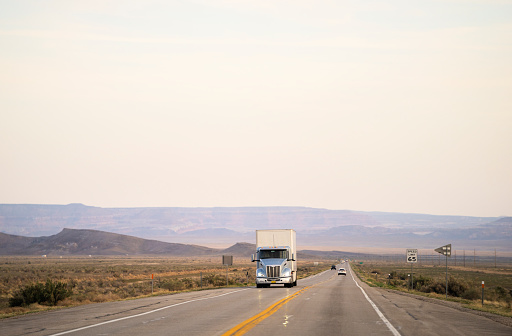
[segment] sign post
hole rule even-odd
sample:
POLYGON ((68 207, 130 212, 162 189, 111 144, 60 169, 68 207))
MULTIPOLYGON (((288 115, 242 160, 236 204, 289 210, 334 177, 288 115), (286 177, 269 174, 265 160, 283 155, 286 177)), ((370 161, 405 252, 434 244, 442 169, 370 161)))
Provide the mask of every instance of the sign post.
POLYGON ((417 262, 418 260, 418 250, 416 249, 407 249, 406 252, 407 262, 410 263, 411 263, 411 287, 412 291, 414 289, 413 274, 413 264, 417 262))
POLYGON ((227 266, 226 267, 226 288, 228 285, 228 267, 233 264, 233 256, 231 256, 223 255, 222 258, 223 265, 227 266))
POLYGON ((446 259, 446 297, 447 299, 448 285, 448 269, 447 258, 450 257, 451 257, 451 244, 447 244, 447 245, 435 249, 435 251, 441 254, 445 255, 446 259))

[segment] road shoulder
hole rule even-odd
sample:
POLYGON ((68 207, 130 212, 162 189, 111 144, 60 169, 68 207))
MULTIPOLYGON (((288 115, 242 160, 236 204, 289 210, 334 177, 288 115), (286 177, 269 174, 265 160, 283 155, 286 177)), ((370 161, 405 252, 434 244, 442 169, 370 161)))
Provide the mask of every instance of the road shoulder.
POLYGON ((448 301, 440 300, 434 298, 430 298, 422 296, 395 290, 376 287, 371 287, 379 291, 391 293, 405 296, 416 299, 422 301, 431 303, 447 307, 458 310, 464 312, 469 313, 487 318, 493 321, 504 325, 512 328, 512 318, 503 316, 481 311, 471 309, 463 307, 461 303, 448 301))

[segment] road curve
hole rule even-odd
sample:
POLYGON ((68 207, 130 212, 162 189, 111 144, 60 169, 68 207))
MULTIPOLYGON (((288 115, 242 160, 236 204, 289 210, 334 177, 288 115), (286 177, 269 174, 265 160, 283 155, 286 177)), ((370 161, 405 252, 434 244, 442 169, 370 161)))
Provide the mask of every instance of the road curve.
POLYGON ((240 288, 226 288, 116 302, 86 305, 72 308, 0 320, 0 336, 32 335, 36 336, 133 335, 262 335, 268 334, 297 336, 304 335, 447 335, 512 335, 512 328, 480 316, 434 303, 367 286, 359 281, 349 269, 348 276, 338 276, 335 271, 326 271, 310 278, 299 280, 297 287, 291 288, 275 287, 258 289, 254 287, 240 288))

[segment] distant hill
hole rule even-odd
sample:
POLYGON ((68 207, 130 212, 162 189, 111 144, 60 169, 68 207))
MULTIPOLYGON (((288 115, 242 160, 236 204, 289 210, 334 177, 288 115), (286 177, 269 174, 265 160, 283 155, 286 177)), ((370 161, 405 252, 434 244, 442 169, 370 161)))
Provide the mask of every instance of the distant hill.
POLYGON ((11 252, 15 252, 22 251, 29 247, 36 238, 30 237, 24 237, 15 235, 11 235, 3 233, 0 233, 0 254, 11 254, 11 252))
POLYGON ((486 249, 491 250, 496 249, 504 251, 512 251, 512 217, 505 217, 495 221, 471 227, 457 227, 449 226, 438 228, 433 227, 429 230, 422 230, 422 232, 412 232, 409 230, 381 227, 369 227, 354 225, 341 226, 322 231, 318 231, 301 238, 307 240, 314 246, 326 245, 327 246, 347 246, 347 242, 357 242, 358 246, 362 247, 403 248, 409 246, 413 246, 417 248, 430 248, 448 243, 452 244, 454 249, 486 249))
POLYGON ((93 230, 63 229, 60 233, 46 237, 22 237, 0 233, 0 255, 142 255, 165 254, 177 256, 193 256, 217 254, 222 250, 193 245, 170 243, 143 239, 125 235, 93 230))
POLYGON ((332 210, 298 207, 246 207, 224 208, 102 208, 78 204, 56 205, 6 204, 0 204, 0 232, 20 235, 35 236, 56 234, 64 228, 83 229, 93 229, 132 235, 140 237, 171 237, 183 234, 190 234, 194 231, 205 232, 200 230, 226 229, 239 233, 253 232, 258 229, 293 228, 297 230, 321 230, 340 225, 356 224, 365 225, 379 225, 376 221, 366 214, 344 210, 332 210))
POLYGON ((236 244, 222 251, 224 252, 221 253, 228 255, 242 256, 247 257, 251 257, 251 255, 255 253, 256 249, 256 245, 255 244, 245 243, 236 243, 236 244))
MULTIPOLYGON (((58 205, 0 204, 0 232, 12 235, 31 237, 49 236, 56 235, 65 228, 79 230, 95 230, 185 245, 193 244, 208 246, 229 246, 241 241, 255 243, 255 229, 296 229, 298 246, 343 250, 347 247, 420 248, 433 248, 448 243, 454 244, 454 248, 470 248, 511 250, 512 225, 509 217, 440 216, 424 214, 414 214, 321 209, 301 207, 165 208, 101 208, 80 204, 58 205)), ((20 238, 17 243, 23 245, 26 241, 20 238)), ((110 247, 112 253, 117 251, 115 247, 110 247)))
MULTIPOLYGON (((22 255, 73 256, 88 255, 94 256, 137 255, 195 256, 212 256, 229 255, 249 258, 256 250, 255 244, 240 242, 226 249, 216 249, 193 245, 168 243, 152 240, 148 240, 130 236, 94 230, 65 229, 56 235, 44 237, 24 237, 0 233, 0 255, 22 255)), ((299 259, 316 259, 341 255, 352 255, 352 253, 338 251, 326 254, 320 251, 298 251, 299 259)))

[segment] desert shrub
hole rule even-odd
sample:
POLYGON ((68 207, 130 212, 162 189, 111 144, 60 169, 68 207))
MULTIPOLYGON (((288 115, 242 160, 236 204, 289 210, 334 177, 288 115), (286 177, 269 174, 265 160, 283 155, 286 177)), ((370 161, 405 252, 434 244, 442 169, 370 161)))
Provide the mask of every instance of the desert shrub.
POLYGON ((408 277, 407 276, 405 273, 399 273, 396 271, 392 271, 389 276, 390 279, 405 280, 407 280, 408 277))
POLYGON ((462 297, 463 294, 468 290, 470 286, 463 280, 450 277, 448 281, 448 294, 455 297, 462 297))
POLYGON ((118 300, 124 297, 122 297, 115 293, 106 293, 104 294, 93 295, 95 296, 91 297, 91 301, 94 302, 100 303, 101 302, 106 302, 118 300))
POLYGON ((160 285, 160 287, 166 289, 170 291, 179 291, 185 289, 185 286, 183 282, 179 279, 168 279, 170 280, 163 281, 160 285))
POLYGON ((414 288, 419 290, 424 287, 428 286, 428 284, 432 282, 432 279, 428 277, 425 277, 421 275, 417 275, 419 276, 415 276, 413 279, 414 288))
MULTIPOLYGON (((474 294, 470 291, 469 292, 470 286, 463 280, 450 277, 448 281, 448 295, 456 297, 463 297, 463 295, 470 297, 474 294)), ((415 288, 423 292, 429 293, 431 292, 439 294, 446 294, 446 282, 441 280, 433 280, 428 278, 420 279, 424 282, 415 288)))
POLYGON ((476 300, 480 298, 481 298, 481 292, 479 291, 475 288, 468 288, 462 295, 461 297, 468 300, 476 300))
POLYGON ((504 302, 508 297, 509 295, 505 289, 506 288, 500 287, 502 286, 497 286, 494 290, 496 295, 499 300, 503 300, 504 302))
POLYGON ((67 284, 60 282, 52 282, 49 278, 45 285, 46 302, 51 305, 56 305, 58 301, 62 300, 71 295, 71 290, 69 290, 67 284))
POLYGON ((203 282, 207 285, 211 285, 216 287, 220 286, 224 286, 226 283, 226 278, 217 274, 208 274, 204 276, 203 277, 203 282))
POLYGON ((394 279, 390 279, 392 280, 389 280, 389 285, 395 287, 402 287, 403 285, 403 281, 394 279))
POLYGON ((428 293, 432 293, 431 292, 439 294, 445 294, 446 290, 445 283, 442 283, 438 281, 431 281, 429 284, 421 288, 421 291, 428 293))
POLYGON ((195 286, 195 282, 190 278, 185 278, 181 279, 181 283, 182 282, 184 287, 187 289, 193 288, 195 286))
POLYGON ((65 283, 59 282, 54 282, 50 279, 48 279, 45 284, 41 283, 36 283, 25 287, 15 292, 13 296, 9 300, 9 307, 26 306, 35 303, 51 305, 56 305, 58 301, 65 299, 71 295, 71 291, 65 283))
POLYGON ((13 295, 13 297, 9 298, 9 307, 25 306, 29 306, 28 305, 36 302, 40 303, 45 301, 44 285, 41 283, 37 283, 25 287, 16 291, 13 295))
POLYGON ((298 267, 297 270, 297 272, 306 272, 310 269, 307 267, 298 267))
POLYGON ((496 296, 499 301, 503 301, 508 305, 506 306, 510 309, 512 305, 512 290, 508 290, 500 286, 497 286, 494 290, 496 296))

